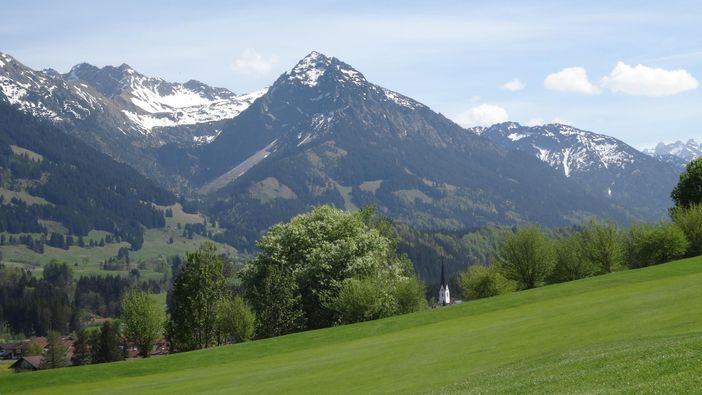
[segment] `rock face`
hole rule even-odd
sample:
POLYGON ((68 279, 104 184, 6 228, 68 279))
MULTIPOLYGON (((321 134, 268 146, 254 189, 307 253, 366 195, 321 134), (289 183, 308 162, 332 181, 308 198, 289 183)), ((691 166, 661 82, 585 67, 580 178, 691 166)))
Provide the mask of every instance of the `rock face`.
POLYGON ((601 197, 606 197, 630 211, 634 216, 648 220, 655 220, 665 216, 667 207, 672 204, 669 195, 677 180, 678 170, 675 166, 645 154, 619 140, 612 137, 578 129, 567 125, 556 124, 528 127, 510 121, 485 128, 470 129, 475 133, 488 138, 503 148, 525 152, 538 158, 585 188, 588 192, 601 197))
POLYGON ((240 244, 255 238, 259 230, 316 204, 329 203, 350 209, 373 203, 390 218, 427 229, 440 228, 459 229, 491 223, 512 224, 528 221, 551 225, 565 225, 590 215, 604 215, 624 221, 628 216, 613 206, 609 198, 592 196, 576 182, 529 154, 516 150, 502 148, 487 138, 467 131, 421 103, 367 81, 361 73, 337 59, 313 51, 289 71, 280 76, 265 94, 225 127, 219 137, 199 150, 200 170, 197 176, 204 190, 220 197, 214 211, 219 221, 231 229, 229 236, 240 244), (254 227, 239 224, 261 224, 254 227))

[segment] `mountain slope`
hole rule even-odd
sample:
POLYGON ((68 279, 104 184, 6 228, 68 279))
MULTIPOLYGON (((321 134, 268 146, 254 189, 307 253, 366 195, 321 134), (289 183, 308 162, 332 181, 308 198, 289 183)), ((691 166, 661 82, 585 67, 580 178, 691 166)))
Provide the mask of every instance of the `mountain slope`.
POLYGON ((670 192, 678 179, 678 170, 673 166, 651 157, 612 137, 582 130, 565 125, 555 124, 529 127, 509 122, 488 127, 470 129, 475 133, 488 138, 503 148, 525 152, 538 158, 582 186, 593 195, 608 198, 613 202, 626 208, 636 217, 647 220, 659 220, 667 215, 667 208, 671 206, 670 192))
POLYGON ((68 233, 77 236, 84 236, 91 230, 103 230, 114 234, 131 243, 134 249, 139 249, 143 240, 143 228, 162 227, 165 223, 163 213, 153 207, 152 203, 163 205, 175 203, 175 197, 138 173, 127 165, 118 163, 47 122, 38 120, 4 103, 0 103, 0 195, 4 197, 0 202, 0 232, 17 233, 48 234, 47 230, 40 220, 60 222, 67 229, 68 233))
POLYGON ((699 348, 702 344, 702 319, 698 303, 702 295, 702 258, 696 258, 646 268, 615 273, 466 303, 382 320, 344 326, 164 357, 30 373, 31 381, 19 374, 3 378, 2 385, 7 393, 180 393, 203 392, 271 393, 390 393, 462 392, 479 393, 575 393, 587 389, 592 392, 671 393, 693 393, 700 384, 699 348))
POLYGON ((242 246, 256 239, 260 230, 306 209, 313 204, 329 203, 349 209, 375 203, 384 215, 423 229, 460 229, 489 223, 512 224, 527 221, 550 225, 569 225, 588 215, 604 215, 623 221, 625 216, 611 208, 608 201, 589 196, 577 185, 540 161, 522 152, 501 149, 487 139, 469 132, 420 103, 367 81, 361 73, 339 60, 313 52, 277 80, 264 95, 225 127, 216 140, 200 149, 200 179, 206 192, 214 192, 222 199, 212 207, 220 223, 230 228, 230 241, 242 246))

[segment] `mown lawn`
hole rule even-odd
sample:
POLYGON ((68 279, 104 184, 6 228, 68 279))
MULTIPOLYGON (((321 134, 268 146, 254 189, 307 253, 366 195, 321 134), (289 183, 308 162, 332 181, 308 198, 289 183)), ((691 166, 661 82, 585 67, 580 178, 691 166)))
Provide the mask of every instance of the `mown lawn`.
POLYGON ((695 393, 702 385, 702 257, 643 269, 622 272, 463 304, 384 320, 298 334, 226 347, 151 359, 3 376, 0 380, 0 393, 192 393, 455 393, 552 393, 556 392, 695 393))

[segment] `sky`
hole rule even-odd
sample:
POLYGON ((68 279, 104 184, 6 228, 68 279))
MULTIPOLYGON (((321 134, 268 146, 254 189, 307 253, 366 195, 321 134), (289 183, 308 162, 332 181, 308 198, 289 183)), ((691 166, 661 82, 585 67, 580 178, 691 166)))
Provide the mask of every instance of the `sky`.
POLYGON ((0 17, 0 50, 35 69, 53 68, 65 73, 76 63, 87 62, 98 66, 128 64, 141 73, 183 83, 192 78, 242 94, 267 86, 312 50, 338 58, 356 68, 370 81, 413 98, 465 126, 482 125, 509 120, 529 125, 557 122, 617 137, 640 149, 662 141, 702 139, 702 23, 702 2, 590 1, 439 1, 297 1, 291 2, 239 1, 28 1, 4 0, 0 17))

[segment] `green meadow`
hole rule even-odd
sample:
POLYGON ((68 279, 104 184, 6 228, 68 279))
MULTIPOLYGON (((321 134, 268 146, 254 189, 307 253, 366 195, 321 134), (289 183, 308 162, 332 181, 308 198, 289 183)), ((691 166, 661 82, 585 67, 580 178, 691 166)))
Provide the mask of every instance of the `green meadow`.
POLYGON ((382 320, 302 333, 218 348, 149 359, 20 374, 0 375, 0 393, 96 393, 161 393, 455 393, 695 393, 702 387, 702 256, 643 269, 631 270, 550 286, 382 320))

